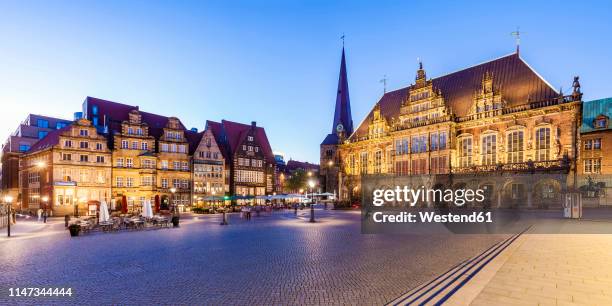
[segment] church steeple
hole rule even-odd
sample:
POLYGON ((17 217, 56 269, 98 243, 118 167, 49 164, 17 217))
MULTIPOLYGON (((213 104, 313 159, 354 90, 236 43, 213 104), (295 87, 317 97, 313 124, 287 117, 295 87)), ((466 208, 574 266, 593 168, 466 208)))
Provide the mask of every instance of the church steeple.
POLYGON ((351 113, 349 93, 347 74, 345 55, 345 51, 343 46, 342 53, 341 62, 338 85, 333 125, 332 130, 332 134, 342 133, 348 137, 353 133, 353 125, 351 113))

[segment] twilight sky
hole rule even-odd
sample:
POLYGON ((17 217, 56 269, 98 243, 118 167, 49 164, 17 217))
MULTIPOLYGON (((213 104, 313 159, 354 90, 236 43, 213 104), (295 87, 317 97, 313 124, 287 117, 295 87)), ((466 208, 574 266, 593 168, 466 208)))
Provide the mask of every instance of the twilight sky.
POLYGON ((510 34, 518 25, 523 32, 521 56, 556 88, 569 92, 573 75, 580 75, 585 100, 611 96, 612 4, 604 2, 546 1, 467 2, 460 1, 92 1, 0 1, 0 105, 3 118, 0 122, 0 137, 3 141, 30 112, 70 119, 87 95, 139 106, 142 110, 180 118, 189 127, 203 128, 205 120, 231 120, 248 123, 253 120, 265 127, 274 151, 283 151, 288 158, 318 162, 318 145, 331 130, 341 50, 340 35, 346 34, 347 63, 354 124, 358 124, 382 94, 381 78, 387 74, 389 90, 408 86, 414 79, 418 57, 423 60, 428 77, 435 77, 513 52, 516 44, 510 34))

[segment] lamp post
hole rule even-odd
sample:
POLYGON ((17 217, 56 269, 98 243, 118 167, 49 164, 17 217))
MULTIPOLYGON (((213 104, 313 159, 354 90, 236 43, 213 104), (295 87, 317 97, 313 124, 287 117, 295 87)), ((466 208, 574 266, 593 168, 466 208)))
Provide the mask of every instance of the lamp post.
POLYGON ((175 194, 177 190, 177 189, 173 187, 169 189, 171 193, 172 194, 171 199, 173 210, 172 208, 174 214, 175 213, 178 211, 177 208, 175 198, 175 194))
POLYGON ((331 170, 334 165, 334 161, 330 159, 327 164, 328 168, 326 172, 325 181, 325 192, 329 192, 329 185, 330 187, 329 179, 329 175, 331 170))
POLYGON ((314 209, 314 196, 313 189, 315 185, 315 184, 314 180, 309 180, 308 183, 309 189, 310 187, 311 196, 312 200, 310 204, 311 211, 310 220, 309 222, 313 223, 315 222, 314 209))
POLYGON ((11 232, 12 212, 12 204, 11 204, 13 199, 12 196, 5 196, 4 200, 7 205, 8 205, 7 212, 7 220, 8 218, 7 226, 7 237, 9 237, 11 236, 11 232))
MULTIPOLYGON (((35 167, 37 168, 39 172, 38 173, 39 178, 42 178, 43 176, 42 172, 46 167, 47 165, 45 161, 41 160, 40 160, 35 163, 35 167)), ((20 203, 20 208, 21 212, 23 210, 20 203)), ((42 179, 40 179, 40 180, 42 184, 42 179)), ((44 209, 46 210, 46 206, 44 209)), ((48 200, 48 197, 47 198, 48 200)), ((41 199, 42 201, 42 198, 41 199)))

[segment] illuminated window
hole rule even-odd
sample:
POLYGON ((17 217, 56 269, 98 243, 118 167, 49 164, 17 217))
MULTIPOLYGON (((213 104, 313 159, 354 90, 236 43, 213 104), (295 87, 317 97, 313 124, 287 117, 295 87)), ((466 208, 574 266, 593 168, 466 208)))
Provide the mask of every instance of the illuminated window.
POLYGON ((545 161, 550 159, 550 149, 551 145, 550 134, 550 128, 541 128, 536 131, 536 161, 545 161))
POLYGON ((508 163, 518 163, 523 162, 523 153, 524 135, 523 131, 515 131, 508 134, 507 147, 508 155, 507 159, 508 163))
POLYGON ((496 150, 497 150, 496 146, 497 142, 495 133, 494 135, 487 135, 482 138, 482 164, 485 165, 492 165, 496 164, 497 160, 496 159, 496 150))
POLYGON ((367 174, 368 155, 367 152, 362 152, 360 156, 360 174, 367 174))
POLYGON ((376 151, 374 157, 374 173, 381 173, 382 157, 382 151, 376 151))
POLYGON ((461 139, 460 138, 459 153, 459 163, 460 167, 470 167, 472 164, 472 138, 470 137, 466 137, 461 139))

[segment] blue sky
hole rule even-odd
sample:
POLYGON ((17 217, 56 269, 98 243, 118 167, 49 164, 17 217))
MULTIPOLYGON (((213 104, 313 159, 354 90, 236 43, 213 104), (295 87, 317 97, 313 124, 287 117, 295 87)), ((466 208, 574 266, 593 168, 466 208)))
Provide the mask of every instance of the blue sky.
POLYGON ((141 106, 142 110, 179 117, 188 127, 203 128, 205 120, 255 121, 265 127, 274 150, 285 152, 287 158, 318 162, 318 145, 331 130, 341 48, 340 36, 345 32, 350 91, 354 121, 357 125, 382 94, 381 78, 387 74, 389 89, 401 88, 413 82, 418 58, 422 59, 429 78, 441 75, 513 52, 515 47, 510 33, 519 26, 524 33, 520 54, 549 82, 568 91, 574 75, 580 75, 586 100, 611 96, 612 5, 605 2, 510 1, 504 2, 422 1, 57 1, 0 1, 0 103, 4 117, 0 124, 0 136, 3 140, 29 112, 71 118, 87 95, 141 106))

